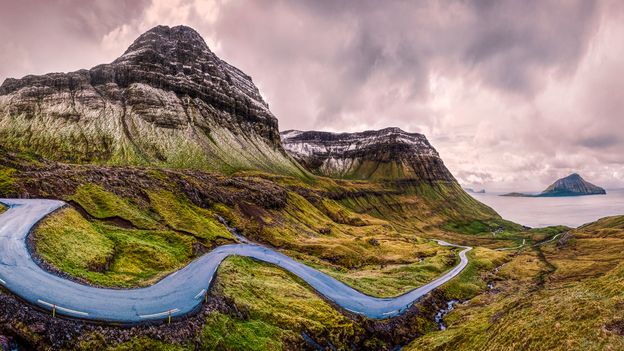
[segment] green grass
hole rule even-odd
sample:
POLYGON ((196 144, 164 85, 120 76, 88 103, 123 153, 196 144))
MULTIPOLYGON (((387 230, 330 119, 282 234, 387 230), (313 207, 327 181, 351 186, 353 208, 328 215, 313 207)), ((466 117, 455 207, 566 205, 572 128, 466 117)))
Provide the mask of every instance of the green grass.
POLYGON ((347 269, 334 265, 328 264, 312 258, 301 260, 305 263, 331 276, 368 295, 379 297, 391 297, 403 294, 433 280, 450 269, 459 262, 457 253, 433 243, 413 245, 413 249, 424 257, 412 263, 368 265, 354 269, 347 269))
MULTIPOLYGON (((624 248, 624 230, 620 226, 621 217, 610 217, 571 231, 562 243, 549 243, 534 249, 525 249, 502 267, 495 277, 497 292, 484 293, 460 306, 445 319, 449 326, 447 331, 430 333, 414 341, 405 350, 541 350, 624 350, 624 337, 618 331, 624 323, 624 264, 621 260, 621 253, 624 248)), ((551 235, 566 228, 552 228, 547 230, 551 235)))
POLYGON ((40 224, 35 233, 35 244, 38 254, 47 262, 59 269, 75 277, 83 279, 95 284, 105 286, 129 287, 149 285, 167 274, 180 268, 192 259, 192 245, 195 239, 167 230, 151 230, 125 229, 101 223, 87 221, 75 210, 68 208, 49 216, 40 224))
POLYGON ((192 345, 180 345, 172 344, 148 338, 149 337, 138 337, 126 342, 116 345, 110 345, 101 334, 95 334, 89 338, 80 342, 74 349, 84 351, 98 350, 115 351, 184 351, 193 349, 192 345))
MULTIPOLYGON (((80 187, 71 198, 82 206, 92 217, 106 219, 117 216, 142 227, 151 226, 159 229, 126 229, 97 221, 89 222, 72 210, 65 210, 45 220, 36 233, 37 242, 36 249, 45 261, 73 276, 104 286, 128 286, 148 284, 186 263, 192 258, 191 245, 197 240, 211 246, 234 241, 233 235, 215 217, 215 212, 225 213, 237 222, 245 221, 239 212, 221 205, 216 206, 214 211, 197 207, 185 198, 168 191, 148 192, 149 202, 140 207, 96 185, 88 184, 80 187)), ((399 295, 435 278, 455 264, 456 256, 450 249, 418 238, 401 236, 388 222, 362 214, 358 214, 339 204, 329 200, 313 205, 299 195, 291 194, 287 208, 282 210, 264 211, 261 221, 265 224, 257 236, 265 242, 268 236, 280 239, 285 253, 314 266, 366 293, 379 296, 399 295), (329 228, 329 233, 321 234, 323 228, 329 228)), ((247 220, 246 224, 258 222, 247 220)))
MULTIPOLYGON (((66 209, 44 220, 35 235, 37 252, 49 263, 73 276, 104 286, 131 287, 148 285, 193 260, 193 248, 199 243, 212 246, 234 241, 233 235, 214 218, 218 212, 247 237, 274 246, 283 253, 321 270, 367 294, 383 297, 399 295, 434 279, 458 263, 457 249, 442 247, 423 238, 443 237, 449 240, 480 240, 491 233, 480 234, 479 222, 489 229, 503 227, 505 231, 499 240, 504 247, 528 234, 516 232, 517 228, 496 216, 490 209, 459 193, 456 187, 443 185, 410 186, 401 193, 385 191, 373 183, 324 180, 307 183, 295 178, 272 178, 263 174, 268 187, 287 183, 288 198, 284 207, 267 207, 243 200, 234 204, 217 204, 208 209, 199 207, 172 188, 149 188, 138 197, 135 192, 115 188, 115 194, 103 185, 84 184, 71 198, 95 219, 88 221, 73 209, 66 209), (134 226, 130 228, 114 225, 120 217, 134 226), (453 228, 443 227, 450 222, 469 224, 453 228), (134 194, 134 199, 116 194, 134 194), (340 195, 327 196, 325 191, 340 195)), ((281 269, 246 258, 230 257, 220 267, 211 293, 231 302, 241 314, 215 312, 207 317, 203 330, 195 337, 207 349, 239 350, 246 349, 268 350, 290 348, 302 342, 301 330, 323 345, 333 344, 339 349, 350 348, 349 343, 366 335, 362 325, 351 320, 321 298, 302 281, 281 269)), ((465 271, 438 291, 446 298, 468 299, 485 290, 484 273, 505 261, 510 254, 477 247, 469 256, 471 260, 465 271)), ((170 345, 143 337, 117 347, 171 350, 189 345, 170 345)), ((550 236, 551 230, 533 233, 534 238, 550 236)), ((152 171, 148 176, 163 180, 163 173, 152 171)), ((423 322, 421 330, 431 328, 432 321, 423 322)))
POLYGON ((68 123, 62 115, 53 111, 44 111, 34 112, 27 109, 19 113, 0 116, 0 147, 14 152, 35 154, 50 160, 78 164, 92 164, 122 166, 151 166, 167 168, 187 168, 228 173, 243 170, 261 170, 306 178, 310 175, 291 159, 278 150, 264 143, 241 138, 226 128, 211 127, 209 132, 197 126, 191 136, 183 131, 168 130, 163 132, 146 123, 135 115, 129 115, 127 121, 131 130, 141 130, 140 137, 136 137, 131 140, 116 128, 98 123, 92 124, 89 119, 68 123))
POLYGON ((412 235, 404 235, 395 229, 392 223, 369 215, 356 213, 339 203, 328 199, 324 199, 314 204, 297 194, 291 193, 285 208, 280 210, 265 210, 249 206, 243 209, 257 218, 251 221, 230 212, 226 217, 230 217, 236 226, 243 229, 243 233, 254 239, 269 243, 280 248, 282 252, 302 262, 327 273, 332 276, 367 294, 386 297, 399 295, 430 281, 451 268, 456 264, 457 254, 450 249, 412 235))
POLYGON ((177 196, 168 191, 148 191, 150 203, 155 212, 159 214, 170 227, 176 230, 191 234, 203 240, 206 244, 220 239, 234 241, 233 235, 228 231, 226 227, 217 220, 213 211, 201 208, 193 204, 185 197, 177 196))
POLYGON ((16 172, 16 170, 12 168, 2 167, 0 165, 0 196, 7 196, 14 192, 14 184, 15 182, 14 175, 16 172))
POLYGON ((449 222, 444 225, 444 229, 450 231, 465 234, 476 234, 493 231, 497 229, 496 225, 489 224, 479 220, 467 222, 449 222))
MULTIPOLYGON (((301 340, 300 331, 304 330, 318 342, 330 342, 340 348, 346 340, 353 339, 363 331, 357 325, 319 297, 299 279, 287 272, 273 266, 242 257, 230 257, 220 266, 214 288, 216 293, 232 300, 239 309, 248 311, 250 321, 262 321, 253 323, 239 323, 237 327, 249 330, 240 334, 245 340, 237 340, 231 349, 242 350, 247 343, 271 334, 277 342, 288 340, 301 340), (256 329, 262 330, 260 334, 254 333, 256 329)), ((280 349, 277 343, 260 349, 272 350, 280 349)))
POLYGON ((486 283, 484 279, 484 273, 492 270, 496 267, 504 263, 508 258, 508 253, 484 248, 477 247, 467 253, 469 262, 465 269, 455 278, 441 287, 440 292, 449 300, 455 299, 458 300, 465 300, 471 298, 486 289, 486 283))
POLYGON ((154 229, 158 227, 158 223, 153 219, 146 215, 134 204, 129 201, 122 198, 98 185, 87 183, 79 187, 74 195, 70 196, 69 199, 76 202, 92 216, 98 219, 108 219, 118 217, 130 222, 137 228, 146 229, 154 229))
POLYGON ((1 214, 7 210, 6 206, 4 206, 4 205, 0 203, 0 214, 1 214))
POLYGON ((285 331, 276 326, 258 319, 241 320, 226 314, 218 312, 214 312, 207 317, 201 335, 201 345, 200 350, 248 350, 252 351, 273 350, 281 350, 284 346, 281 340, 285 331))
POLYGON ((598 221, 583 225, 579 229, 586 232, 590 231, 599 232, 606 232, 607 234, 610 232, 616 232, 621 233, 621 230, 624 229, 624 216, 612 216, 599 219, 598 221))

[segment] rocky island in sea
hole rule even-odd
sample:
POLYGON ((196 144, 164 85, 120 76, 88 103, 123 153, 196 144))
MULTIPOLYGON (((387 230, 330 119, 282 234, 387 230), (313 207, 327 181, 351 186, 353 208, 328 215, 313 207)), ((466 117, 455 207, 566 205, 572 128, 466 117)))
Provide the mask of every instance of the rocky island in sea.
POLYGON ((602 195, 606 194, 606 190, 600 187, 586 181, 578 173, 574 173, 566 177, 559 179, 552 184, 539 194, 527 194, 516 192, 509 193, 501 196, 518 197, 549 197, 572 196, 595 195, 602 195))

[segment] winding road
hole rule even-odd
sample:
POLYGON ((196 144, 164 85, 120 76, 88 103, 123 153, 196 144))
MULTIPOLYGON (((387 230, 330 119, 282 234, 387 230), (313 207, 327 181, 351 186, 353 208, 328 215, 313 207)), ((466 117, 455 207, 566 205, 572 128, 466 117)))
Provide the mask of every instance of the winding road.
POLYGON ((221 262, 229 256, 236 255, 249 257, 276 265, 300 277, 321 295, 348 311, 376 319, 390 318, 399 315, 420 298, 459 274, 468 264, 466 253, 473 248, 437 240, 440 245, 464 248, 459 254, 460 263, 451 270, 433 281, 398 297, 390 298, 379 298, 368 296, 321 272, 305 265, 269 248, 253 244, 234 244, 221 246, 195 260, 182 269, 171 274, 152 286, 144 288, 123 290, 92 287, 67 280, 45 271, 34 262, 27 248, 26 239, 34 225, 47 215, 65 205, 63 201, 35 199, 0 199, 9 209, 0 216, 0 284, 29 303, 65 316, 102 322, 129 324, 155 320, 165 320, 171 317, 180 317, 193 312, 199 308, 221 262))

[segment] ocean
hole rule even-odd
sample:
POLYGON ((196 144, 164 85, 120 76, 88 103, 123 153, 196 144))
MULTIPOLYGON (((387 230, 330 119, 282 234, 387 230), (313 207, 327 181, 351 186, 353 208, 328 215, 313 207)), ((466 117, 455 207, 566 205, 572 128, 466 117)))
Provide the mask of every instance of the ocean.
POLYGON ((530 227, 541 227, 553 225, 565 225, 571 227, 576 227, 596 220, 603 217, 615 215, 624 215, 624 189, 607 190, 607 195, 594 195, 571 197, 510 197, 498 196, 504 193, 487 193, 483 194, 469 193, 473 197, 497 211, 503 218, 530 227))

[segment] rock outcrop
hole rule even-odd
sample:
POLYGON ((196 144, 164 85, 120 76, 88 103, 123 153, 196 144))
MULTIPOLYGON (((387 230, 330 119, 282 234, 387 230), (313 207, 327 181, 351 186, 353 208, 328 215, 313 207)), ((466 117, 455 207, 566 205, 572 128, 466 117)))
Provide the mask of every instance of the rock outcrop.
POLYGON ((281 146, 277 120, 273 115, 249 76, 220 59, 211 51, 198 33, 191 28, 158 26, 141 35, 122 56, 111 63, 69 73, 57 73, 6 80, 0 88, 0 146, 34 153, 57 160, 84 163, 159 165, 219 170, 256 169, 293 174, 302 172, 301 167, 289 157, 281 146))
POLYGON ((549 196, 570 196, 589 195, 606 194, 606 190, 586 181, 577 173, 574 173, 566 177, 560 179, 556 181, 540 194, 538 196, 548 197, 549 196))
POLYGON ((398 128, 388 128, 376 131, 368 131, 357 133, 335 133, 312 131, 301 131, 291 130, 282 132, 281 137, 285 149, 306 168, 315 174, 337 178, 356 179, 389 180, 406 179, 430 182, 438 181, 449 182, 455 182, 454 178, 445 166, 437 151, 433 148, 424 135, 416 133, 408 133, 398 128))

